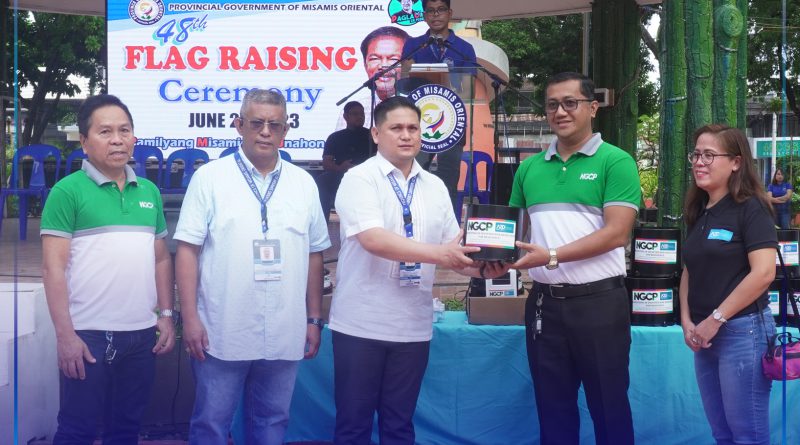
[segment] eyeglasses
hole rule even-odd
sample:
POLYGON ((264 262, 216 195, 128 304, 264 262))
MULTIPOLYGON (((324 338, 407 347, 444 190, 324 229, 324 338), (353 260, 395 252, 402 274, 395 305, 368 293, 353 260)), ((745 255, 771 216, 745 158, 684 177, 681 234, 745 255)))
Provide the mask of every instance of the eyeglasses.
POLYGON ((279 133, 283 131, 286 125, 285 123, 260 120, 246 120, 242 119, 242 121, 246 123, 249 129, 256 132, 261 132, 266 124, 268 128, 270 133, 279 133))
POLYGON ((435 16, 439 15, 444 14, 450 11, 450 8, 446 7, 440 7, 438 8, 433 8, 427 9, 423 12, 427 15, 435 16))
POLYGON ((714 162, 715 158, 720 156, 727 157, 734 157, 737 155, 727 154, 723 154, 715 153, 710 151, 706 151, 700 152, 695 151, 688 153, 687 158, 691 164, 695 164, 699 158, 703 165, 707 166, 712 164, 714 162))
POLYGON ((559 106, 563 108, 566 112, 575 111, 578 107, 580 102, 593 102, 593 99, 566 99, 560 102, 554 100, 546 102, 545 109, 547 113, 554 113, 558 111, 559 106))

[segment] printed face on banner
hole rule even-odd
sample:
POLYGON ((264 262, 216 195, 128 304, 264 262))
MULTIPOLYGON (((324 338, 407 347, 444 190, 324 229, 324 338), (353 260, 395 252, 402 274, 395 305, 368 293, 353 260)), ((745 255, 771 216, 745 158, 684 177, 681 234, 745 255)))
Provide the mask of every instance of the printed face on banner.
POLYGON ((422 2, 421 0, 390 0, 388 6, 388 11, 392 23, 404 26, 410 26, 416 23, 424 20, 424 14, 421 6, 422 2))
MULTIPOLYGON (((365 66, 368 77, 371 78, 376 72, 389 66, 396 62, 401 58, 404 41, 400 38, 392 36, 378 36, 368 45, 365 66)), ((386 73, 376 80, 376 93, 381 100, 394 96, 395 92, 395 83, 400 74, 401 69, 399 65, 397 68, 386 73)))
MULTIPOLYGON (((380 27, 391 26, 413 35, 423 35, 426 25, 392 22, 390 10, 400 11, 409 0, 357 0, 339 3, 233 0, 107 0, 108 38, 108 89, 128 105, 136 120, 140 143, 161 147, 167 153, 182 148, 203 149, 214 159, 225 149, 239 146, 244 140, 234 132, 242 100, 248 89, 259 88, 277 90, 286 98, 290 132, 283 146, 296 161, 321 160, 325 140, 334 130, 344 110, 335 103, 358 88, 365 80, 361 66, 371 75, 400 58, 404 40, 398 37, 377 37, 369 46, 370 61, 361 53, 363 37, 380 27)), ((395 71, 376 81, 377 93, 382 98, 394 95, 395 71)), ((369 103, 369 91, 363 90, 352 98, 362 103, 369 103)), ((421 12, 421 1, 410 1, 412 12, 421 12)))

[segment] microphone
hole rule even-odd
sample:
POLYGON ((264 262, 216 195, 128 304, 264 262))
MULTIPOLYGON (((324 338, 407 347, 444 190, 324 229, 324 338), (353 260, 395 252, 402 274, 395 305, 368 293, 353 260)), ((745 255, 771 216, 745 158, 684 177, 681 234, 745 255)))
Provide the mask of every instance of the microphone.
POLYGON ((447 42, 440 36, 438 35, 432 35, 429 40, 433 40, 435 42, 436 46, 442 49, 444 48, 447 42))
POLYGON ((432 45, 437 44, 437 38, 434 36, 430 36, 426 42, 421 46, 421 49, 432 45))

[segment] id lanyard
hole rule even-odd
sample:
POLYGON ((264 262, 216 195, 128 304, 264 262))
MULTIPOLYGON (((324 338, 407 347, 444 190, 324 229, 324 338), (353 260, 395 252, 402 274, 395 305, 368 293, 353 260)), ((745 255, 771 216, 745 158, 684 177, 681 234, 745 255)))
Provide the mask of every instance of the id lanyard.
POLYGON ((260 195, 252 175, 245 166, 238 151, 234 155, 237 164, 244 178, 254 195, 261 205, 261 220, 262 232, 266 238, 266 234, 268 230, 267 208, 267 204, 271 197, 275 189, 281 174, 281 170, 278 170, 274 175, 263 197, 260 195))
POLYGON ((401 205, 403 218, 404 230, 407 238, 413 238, 413 221, 410 208, 416 183, 418 176, 414 176, 408 183, 407 195, 404 196, 396 180, 390 172, 388 178, 401 205))
MULTIPOLYGON (((446 48, 442 47, 438 47, 438 45, 433 44, 429 46, 429 48, 433 55, 438 62, 443 62, 446 54, 446 48)), ((446 41, 446 39, 443 40, 446 41)))

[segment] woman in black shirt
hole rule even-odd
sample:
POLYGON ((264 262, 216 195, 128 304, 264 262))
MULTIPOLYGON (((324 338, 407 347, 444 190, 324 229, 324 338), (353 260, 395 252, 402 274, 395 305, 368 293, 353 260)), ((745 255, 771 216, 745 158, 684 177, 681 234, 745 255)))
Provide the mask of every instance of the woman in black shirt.
POLYGON ((704 409, 717 444, 769 444, 769 396, 771 381, 764 376, 761 369, 761 358, 766 348, 765 334, 772 336, 776 329, 768 304, 766 290, 775 277, 777 235, 773 224, 772 209, 755 172, 753 159, 746 137, 740 130, 721 125, 709 125, 699 129, 694 133, 695 147, 689 154, 694 180, 687 193, 684 217, 688 228, 683 250, 684 267, 680 282, 681 322, 686 344, 695 354, 695 369, 704 409))

